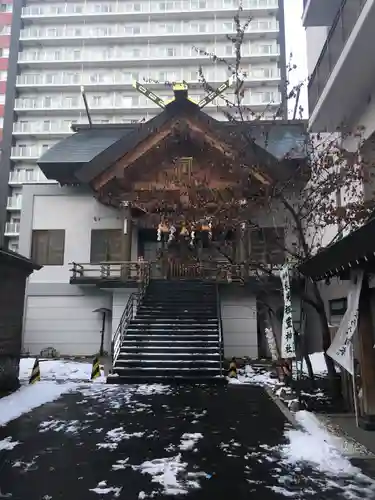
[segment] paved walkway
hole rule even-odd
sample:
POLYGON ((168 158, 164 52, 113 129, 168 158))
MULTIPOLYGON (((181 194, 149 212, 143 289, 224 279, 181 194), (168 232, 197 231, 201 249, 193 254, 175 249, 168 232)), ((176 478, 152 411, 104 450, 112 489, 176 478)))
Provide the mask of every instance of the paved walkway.
POLYGON ((343 492, 353 490, 352 480, 329 478, 311 469, 290 466, 282 460, 279 447, 285 444, 284 430, 290 426, 276 405, 269 398, 262 388, 249 386, 172 388, 163 393, 163 388, 111 386, 99 386, 63 396, 60 400, 41 407, 0 429, 0 439, 9 438, 9 449, 16 440, 19 444, 4 452, 0 472, 0 498, 8 493, 10 500, 67 500, 116 499, 133 500, 164 497, 203 500, 239 500, 322 499, 365 498, 361 496, 344 497, 343 492))

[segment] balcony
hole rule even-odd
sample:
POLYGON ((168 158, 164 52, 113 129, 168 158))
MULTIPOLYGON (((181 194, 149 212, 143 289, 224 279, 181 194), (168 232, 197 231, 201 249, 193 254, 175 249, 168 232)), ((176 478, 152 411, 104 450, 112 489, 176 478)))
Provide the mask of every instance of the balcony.
MULTIPOLYGON (((144 83, 149 88, 156 90, 166 88, 166 82, 184 81, 188 82, 190 88, 203 88, 197 77, 191 78, 192 74, 198 71, 193 67, 190 71, 180 68, 165 74, 161 80, 156 72, 147 78, 146 72, 143 76, 137 73, 133 74, 129 73, 129 77, 119 73, 114 72, 94 73, 88 74, 76 73, 72 74, 63 72, 51 75, 42 74, 34 75, 25 74, 17 76, 17 87, 22 88, 38 88, 60 90, 77 90, 82 85, 89 91, 111 89, 133 90, 133 81, 136 80, 144 83)), ((278 82, 281 77, 279 68, 274 68, 255 70, 250 70, 244 83, 244 87, 257 85, 261 82, 266 83, 278 82)), ((226 70, 221 71, 221 67, 216 69, 213 65, 206 69, 203 66, 203 72, 208 83, 213 86, 218 86, 228 78, 226 70)), ((14 131, 22 134, 22 130, 18 129, 14 131)))
POLYGON ((23 171, 14 171, 10 173, 9 178, 9 186, 17 186, 25 184, 44 184, 46 183, 51 184, 51 183, 55 185, 56 181, 47 179, 41 171, 37 168, 30 171, 25 170, 23 171))
MULTIPOLYGON (((143 65, 169 67, 174 66, 178 63, 182 65, 195 64, 199 65, 210 62, 210 58, 191 49, 189 54, 177 49, 174 53, 161 55, 150 55, 148 48, 144 52, 140 51, 137 55, 126 52, 121 53, 117 52, 103 54, 102 50, 98 49, 97 51, 79 50, 80 53, 76 55, 71 51, 66 50, 61 56, 61 58, 56 58, 53 52, 40 51, 36 53, 24 51, 19 53, 19 65, 23 67, 46 69, 46 65, 52 67, 65 68, 76 67, 80 68, 84 64, 86 68, 93 68, 97 69, 102 67, 113 68, 124 66, 128 68, 138 68, 143 65)), ((255 48, 249 51, 247 47, 242 54, 242 63, 272 61, 276 62, 280 55, 280 47, 270 47, 266 50, 255 48)), ((220 57, 224 57, 230 63, 234 64, 236 59, 235 55, 228 55, 214 50, 213 53, 220 57)))
POLYGON ((7 210, 21 210, 22 206, 22 197, 20 196, 14 197, 10 196, 12 197, 8 197, 7 202, 7 210))
POLYGON ((315 27, 322 26, 326 27, 331 26, 340 7, 342 0, 304 0, 304 8, 302 20, 305 27, 315 27))
POLYGON ((21 147, 15 146, 17 147, 12 147, 11 154, 11 160, 20 160, 27 159, 38 160, 40 157, 48 148, 43 149, 43 148, 36 146, 31 146, 21 147))
POLYGON ((341 126, 351 126, 350 120, 354 113, 361 107, 365 107, 366 97, 373 88, 375 69, 375 59, 368 56, 364 48, 371 46, 373 39, 373 28, 375 24, 375 0, 345 0, 342 5, 336 17, 309 83, 309 94, 310 126, 313 131, 325 131, 334 132, 341 126))
MULTIPOLYGON (((130 40, 140 42, 175 42, 191 41, 198 42, 217 40, 226 40, 228 35, 235 35, 235 27, 232 21, 226 22, 204 23, 200 26, 198 22, 190 25, 182 22, 177 23, 173 27, 173 32, 163 32, 159 25, 147 23, 127 27, 123 25, 111 25, 105 28, 88 26, 77 28, 68 26, 49 28, 28 28, 21 31, 21 39, 23 46, 30 45, 56 45, 60 40, 64 46, 85 42, 85 46, 90 45, 96 45, 100 43, 123 43, 130 40)), ((254 20, 249 25, 244 39, 257 38, 261 35, 265 38, 275 38, 279 31, 279 23, 275 20, 254 20)))
MULTIPOLYGON (((161 109, 154 102, 142 96, 140 97, 136 94, 132 97, 124 97, 114 94, 115 95, 99 96, 94 101, 88 98, 90 111, 91 114, 102 113, 121 114, 137 114, 146 112, 153 109, 157 110, 161 109)), ((23 99, 16 99, 15 106, 15 110, 19 115, 23 113, 38 115, 45 117, 49 112, 53 115, 57 113, 62 114, 71 114, 72 110, 84 113, 84 105, 80 98, 66 98, 62 97, 54 100, 48 101, 48 105, 42 98, 31 103, 29 98, 23 99)), ((255 92, 255 96, 249 95, 245 96, 242 102, 242 106, 252 108, 281 105, 281 97, 278 92, 255 92)), ((226 103, 219 97, 205 107, 208 109, 222 106, 226 103)), ((203 95, 194 95, 193 93, 189 96, 197 102, 202 99, 203 95)), ((173 96, 165 95, 160 97, 167 101, 173 96)), ((226 98, 231 99, 235 102, 234 97, 227 93, 226 98)))
MULTIPOLYGON (((238 10, 239 2, 234 0, 174 0, 165 2, 155 3, 147 1, 143 2, 119 2, 111 4, 95 4, 91 3, 79 4, 69 3, 57 5, 27 6, 22 9, 22 19, 25 24, 35 21, 39 24, 46 23, 93 21, 105 22, 122 19, 147 20, 151 14, 153 18, 184 19, 194 18, 198 19, 212 17, 213 11, 217 17, 232 17, 238 10)), ((267 15, 278 11, 279 7, 278 0, 244 0, 242 4, 244 12, 267 15)))
POLYGON ((20 223, 18 222, 7 222, 5 225, 5 236, 9 237, 18 236, 19 236, 20 230, 20 223))
POLYGON ((45 136, 49 137, 54 136, 64 136, 72 134, 71 124, 62 122, 57 124, 47 123, 47 120, 42 122, 30 123, 22 123, 18 122, 14 123, 13 128, 13 135, 22 137, 23 136, 45 136))

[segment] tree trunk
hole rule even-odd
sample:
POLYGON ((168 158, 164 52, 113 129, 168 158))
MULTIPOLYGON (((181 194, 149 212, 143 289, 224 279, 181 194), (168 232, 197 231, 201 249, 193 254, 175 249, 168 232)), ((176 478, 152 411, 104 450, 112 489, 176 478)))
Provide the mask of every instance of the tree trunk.
POLYGON ((331 344, 331 336, 330 332, 326 313, 323 300, 319 289, 317 284, 313 281, 313 288, 316 301, 318 306, 317 311, 318 312, 322 330, 322 344, 328 375, 330 381, 331 389, 331 394, 334 399, 338 400, 342 398, 341 381, 336 371, 334 362, 326 353, 331 344))

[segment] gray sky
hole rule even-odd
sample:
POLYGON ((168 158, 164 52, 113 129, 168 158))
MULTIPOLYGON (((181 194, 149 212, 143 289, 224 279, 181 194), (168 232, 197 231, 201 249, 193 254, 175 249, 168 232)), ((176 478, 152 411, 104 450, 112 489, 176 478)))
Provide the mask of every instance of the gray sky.
MULTIPOLYGON (((287 62, 291 52, 293 55, 292 61, 298 68, 290 74, 291 85, 294 86, 302 81, 306 82, 307 76, 306 49, 306 44, 305 31, 302 25, 301 17, 302 19, 303 1, 301 0, 284 0, 285 4, 286 43, 286 48, 287 62)), ((307 110, 307 89, 305 84, 302 90, 300 102, 304 109, 304 117, 308 117, 307 110)), ((293 109, 294 103, 290 103, 293 109)))

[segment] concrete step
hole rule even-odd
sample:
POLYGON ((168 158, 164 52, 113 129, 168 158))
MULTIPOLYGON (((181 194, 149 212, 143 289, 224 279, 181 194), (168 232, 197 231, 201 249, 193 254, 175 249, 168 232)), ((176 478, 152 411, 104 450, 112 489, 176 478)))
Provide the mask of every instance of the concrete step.
POLYGON ((166 352, 157 352, 148 350, 134 351, 120 351, 118 358, 119 361, 121 359, 126 360, 143 360, 147 361, 158 360, 171 360, 169 361, 178 360, 184 361, 195 360, 220 360, 220 353, 218 349, 213 351, 206 350, 202 352, 194 352, 193 350, 186 352, 187 351, 178 350, 171 352, 170 351, 166 352))
POLYGON ((148 374, 134 375, 128 375, 110 374, 107 378, 107 384, 153 384, 155 383, 173 385, 199 385, 203 384, 210 385, 225 385, 229 382, 225 376, 215 376, 205 375, 198 376, 185 374, 187 375, 172 376, 168 375, 152 375, 148 374))
POLYGON ((136 377, 140 376, 177 377, 192 376, 203 377, 207 376, 212 377, 220 376, 220 366, 211 368, 207 367, 174 367, 170 368, 165 366, 160 367, 114 367, 113 372, 121 376, 131 376, 136 377))
POLYGON ((137 369, 164 369, 169 370, 194 369, 210 369, 208 370, 216 369, 220 370, 220 359, 216 360, 191 360, 177 359, 173 360, 153 359, 149 360, 145 359, 141 359, 135 360, 119 358, 115 363, 114 370, 122 368, 137 369))
POLYGON ((209 353, 215 353, 219 352, 220 345, 216 343, 201 345, 194 344, 192 345, 185 343, 178 343, 175 345, 166 345, 166 343, 146 343, 141 344, 133 343, 129 343, 120 347, 120 354, 135 353, 142 353, 142 355, 168 355, 186 353, 187 356, 190 353, 209 355, 209 353))
POLYGON ((146 317, 142 317, 136 316, 136 318, 130 321, 130 324, 158 324, 159 326, 164 325, 185 325, 190 326, 194 325, 196 327, 204 326, 209 325, 215 325, 219 323, 217 317, 209 318, 204 318, 202 321, 202 318, 179 318, 167 317, 165 318, 153 317, 150 315, 146 317))

